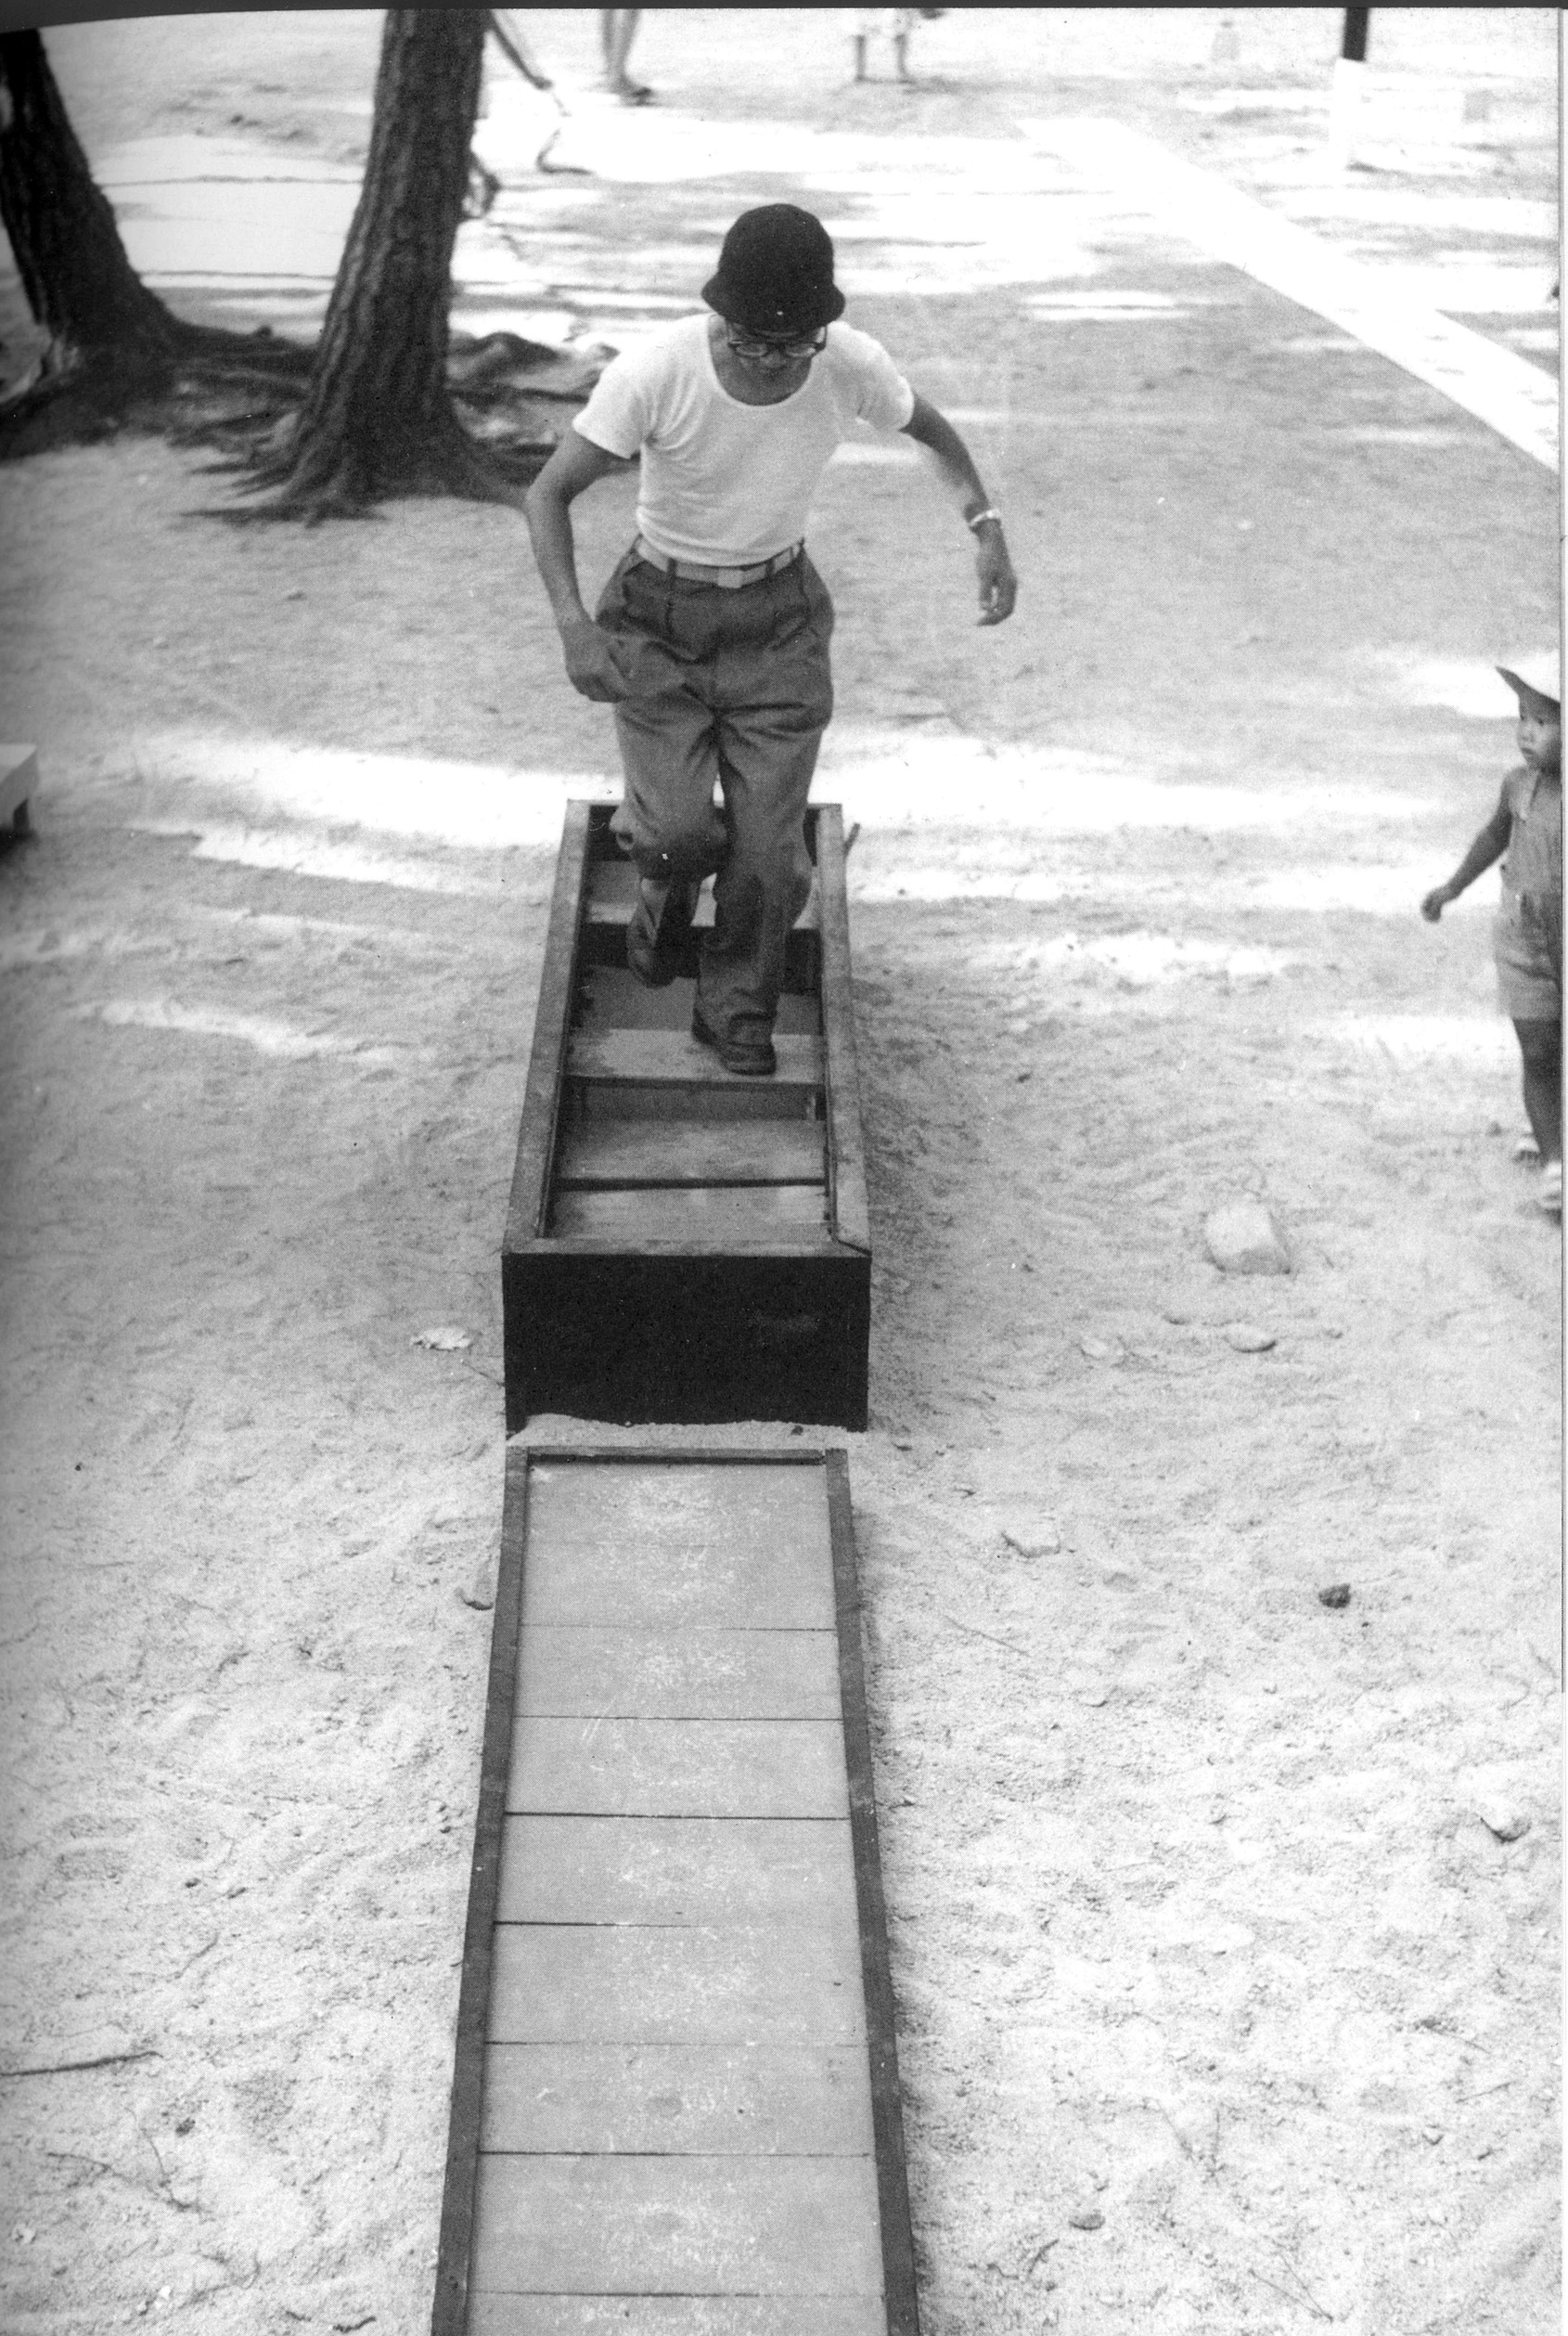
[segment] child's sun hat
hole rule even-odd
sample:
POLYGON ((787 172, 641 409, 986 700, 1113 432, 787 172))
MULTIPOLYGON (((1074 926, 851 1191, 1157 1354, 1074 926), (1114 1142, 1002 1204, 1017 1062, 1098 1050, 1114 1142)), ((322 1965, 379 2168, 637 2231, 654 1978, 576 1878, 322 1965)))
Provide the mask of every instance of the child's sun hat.
POLYGON ((1527 710, 1558 714, 1561 706, 1561 669, 1559 656, 1554 652, 1520 658, 1513 666, 1497 665, 1497 669, 1527 710))

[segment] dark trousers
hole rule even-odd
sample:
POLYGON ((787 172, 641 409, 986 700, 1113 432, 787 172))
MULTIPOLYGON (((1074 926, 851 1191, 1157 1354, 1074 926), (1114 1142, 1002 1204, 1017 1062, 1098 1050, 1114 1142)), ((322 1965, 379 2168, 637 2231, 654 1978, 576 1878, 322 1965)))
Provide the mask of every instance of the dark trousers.
POLYGON ((804 554, 778 574, 735 591, 672 577, 629 552, 614 570, 595 615, 618 642, 636 691, 614 708, 625 784, 612 830, 649 885, 691 882, 715 871, 715 924, 703 948, 697 990, 704 1019, 716 1035, 745 1039, 770 1032, 783 982, 786 935, 806 903, 812 871, 803 838, 804 812, 819 744, 833 707, 829 651, 834 613, 829 593, 804 554))

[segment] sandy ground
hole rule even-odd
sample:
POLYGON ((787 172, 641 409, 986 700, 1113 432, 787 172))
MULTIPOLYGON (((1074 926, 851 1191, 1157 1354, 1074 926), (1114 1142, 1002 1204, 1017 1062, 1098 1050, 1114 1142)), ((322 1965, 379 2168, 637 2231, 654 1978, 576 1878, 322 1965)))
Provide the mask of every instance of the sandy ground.
MULTIPOLYGON (((671 114, 853 132, 856 178, 729 170, 542 189, 521 167, 508 202, 550 204, 515 298, 590 319, 689 290, 735 209, 792 194, 835 219, 857 320, 960 420, 1007 514, 1024 595, 1010 627, 973 630, 965 539, 919 471, 869 443, 827 474, 812 542, 839 603, 839 713, 817 792, 858 819, 852 907, 876 1263, 870 1431, 849 1441, 927 2331, 1543 2331, 1557 2326, 1560 1238, 1509 1152, 1520 1118, 1510 1036, 1493 1005, 1484 884, 1433 933, 1413 903, 1458 858, 1513 755, 1493 657, 1554 638, 1553 479, 1481 424, 1275 294, 1070 188, 1060 239, 1001 264, 1017 120, 1105 115, 1148 130, 1383 264, 1492 281, 1484 328, 1549 364, 1549 17, 1448 11, 1441 75, 1388 58, 1385 167, 1332 189, 1313 168, 1334 12, 1236 12, 1238 58, 1213 62, 1216 11, 1116 29, 957 12, 919 37, 926 90, 846 89, 838 19, 650 15, 636 60, 671 114), (1239 1281, 1204 1257, 1205 1213, 1246 1194, 1275 1210, 1295 1271, 1239 1281), (947 170, 948 240, 909 225, 909 133, 947 170)), ((561 799, 610 786, 606 722, 567 690, 519 521, 503 511, 407 505, 366 526, 237 534, 189 515, 228 491, 193 458, 140 440, 35 460, 0 479, 6 734, 42 742, 36 836, 3 856, 5 1344, 6 2041, 3 2290, 6 2336, 76 2336, 162 2317, 223 2336, 314 2330, 412 2336, 428 2321, 489 1623, 469 1593, 496 1547, 503 1449, 497 1256, 561 799)), ((174 20, 50 36, 87 143, 196 130, 352 158, 368 87, 366 20, 317 16, 266 64, 262 19, 174 20)), ((539 38, 591 124, 589 19, 549 14, 539 38)), ((630 530, 622 482, 581 505, 585 570, 603 574, 630 530)))

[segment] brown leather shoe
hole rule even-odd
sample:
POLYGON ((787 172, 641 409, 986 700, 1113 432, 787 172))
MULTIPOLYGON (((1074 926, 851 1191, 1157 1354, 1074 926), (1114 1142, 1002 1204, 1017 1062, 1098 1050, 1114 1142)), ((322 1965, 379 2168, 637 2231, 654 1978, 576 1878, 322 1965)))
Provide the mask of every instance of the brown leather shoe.
POLYGON ((777 1056, 770 1038, 720 1037, 713 1031, 703 1017, 700 1007, 694 1007, 690 1026, 693 1039, 715 1051, 723 1067, 733 1074, 754 1077, 771 1076, 777 1071, 777 1056))
POLYGON ((688 935, 696 910, 700 881, 675 879, 664 884, 642 878, 638 886, 638 903, 627 926, 626 957, 629 969, 645 987, 667 987, 683 970, 688 935))

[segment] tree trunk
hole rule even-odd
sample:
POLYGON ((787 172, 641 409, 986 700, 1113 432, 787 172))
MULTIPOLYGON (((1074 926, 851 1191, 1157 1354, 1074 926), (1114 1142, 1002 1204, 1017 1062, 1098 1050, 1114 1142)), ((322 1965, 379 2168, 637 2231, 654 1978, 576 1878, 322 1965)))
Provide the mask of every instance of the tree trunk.
POLYGON ((343 252, 303 407, 258 473, 257 484, 278 488, 260 515, 319 517, 351 514, 389 495, 456 494, 480 499, 510 499, 516 491, 456 416, 447 381, 451 258, 465 202, 470 140, 477 110, 486 16, 479 9, 411 8, 387 11, 378 75, 371 144, 364 186, 343 252))
POLYGON ((95 183, 60 97, 38 32, 30 30, 0 34, 0 212, 32 315, 50 340, 34 370, 6 402, 10 406, 73 390, 107 407, 128 394, 163 382, 179 346, 182 328, 160 300, 143 285, 125 254, 111 206, 95 183))

